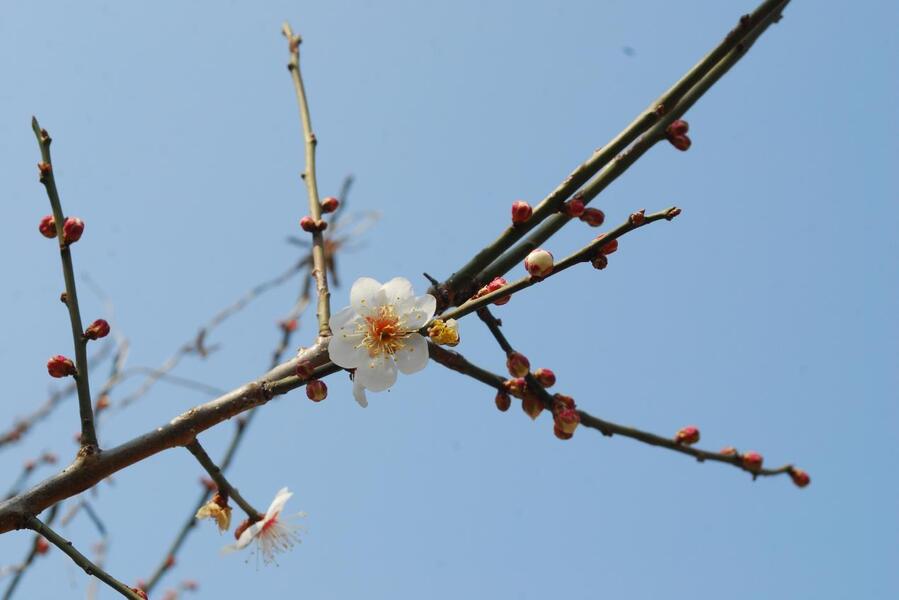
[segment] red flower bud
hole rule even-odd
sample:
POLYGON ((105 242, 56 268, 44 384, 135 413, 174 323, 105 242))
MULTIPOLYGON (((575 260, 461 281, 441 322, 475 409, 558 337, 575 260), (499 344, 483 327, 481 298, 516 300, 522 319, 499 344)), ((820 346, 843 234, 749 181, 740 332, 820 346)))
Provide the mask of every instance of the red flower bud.
POLYGON ((85 338, 91 340, 96 340, 107 336, 110 331, 110 325, 105 319, 97 319, 85 330, 84 335, 85 338))
POLYGON ((669 221, 681 214, 682 210, 678 207, 674 207, 666 212, 665 218, 669 221))
POLYGON ((608 259, 603 253, 599 253, 592 259, 591 263, 594 268, 598 270, 602 270, 606 268, 608 264, 608 259))
POLYGON ((310 361, 306 360, 302 360, 297 362, 295 371, 296 375, 302 379, 308 379, 312 376, 314 372, 314 368, 310 361))
POLYGON ((700 438, 700 432, 698 428, 694 426, 688 426, 679 430, 676 434, 674 439, 676 443, 686 445, 692 445, 698 442, 700 438))
POLYGON ((529 361, 523 354, 512 351, 507 356, 507 368, 511 376, 516 378, 523 377, 528 374, 530 367, 529 361))
MULTIPOLYGON (((617 238, 616 238, 601 246, 600 251, 603 255, 608 255, 617 251, 618 247, 618 242, 617 238)), ((602 234, 595 239, 599 240, 603 239, 607 234, 602 234)))
POLYGON ((296 331, 298 327, 298 320, 295 318, 279 321, 278 325, 281 330, 286 333, 290 333, 296 331))
POLYGON ((41 220, 39 224, 39 232, 45 237, 51 239, 57 237, 57 231, 54 218, 52 215, 46 215, 41 220))
POLYGON ((518 398, 523 398, 528 390, 527 381, 522 377, 507 380, 503 383, 504 387, 508 393, 518 398))
POLYGON ((572 409, 567 408, 560 411, 555 415, 555 424, 562 432, 569 434, 573 434, 580 421, 580 417, 576 411, 572 409))
POLYGON ((35 552, 40 555, 46 554, 50 548, 50 544, 43 536, 39 536, 35 542, 35 552))
POLYGON ((325 198, 321 202, 321 209, 323 213, 332 213, 336 211, 340 205, 340 201, 335 197, 330 196, 325 198))
POLYGON ((524 262, 525 269, 533 277, 544 277, 552 273, 554 265, 553 261, 553 257, 551 253, 542 249, 537 249, 529 253, 524 262))
POLYGON ((307 232, 311 233, 317 231, 315 220, 311 217, 307 215, 301 218, 299 222, 300 228, 307 232))
POLYGON ((60 378, 75 375, 77 372, 76 368, 72 360, 62 355, 57 355, 50 358, 47 363, 47 370, 50 375, 55 378, 60 378))
POLYGON ((506 412, 510 408, 511 402, 511 398, 509 394, 503 391, 498 391, 495 398, 495 403, 497 408, 502 412, 506 412))
POLYGON ((85 227, 84 223, 80 218, 74 217, 67 217, 63 226, 63 239, 66 244, 76 243, 81 237, 85 227))
POLYGON ((319 402, 323 400, 327 397, 327 387, 324 381, 317 379, 309 381, 306 385, 306 394, 309 399, 315 402, 319 402))
POLYGON ((757 471, 761 469, 763 462, 763 458, 761 454, 751 450, 750 452, 744 453, 742 457, 742 463, 745 468, 752 471, 757 471))
POLYGON ((39 162, 37 165, 39 169, 41 180, 43 180, 45 176, 49 175, 52 171, 52 167, 50 163, 43 162, 39 162))
POLYGON ((677 149, 681 151, 686 151, 690 148, 691 144, 691 140, 688 136, 684 135, 677 136, 673 136, 669 138, 670 143, 677 149))
POLYGON ((148 600, 148 598, 147 594, 143 589, 137 588, 131 588, 132 592, 133 592, 137 595, 144 600, 148 600))
POLYGON ((602 210, 595 208, 585 208, 580 217, 581 220, 592 227, 600 227, 604 222, 605 216, 602 210))
POLYGON ((537 395, 529 391, 524 394, 522 401, 522 410, 534 421, 544 409, 543 403, 537 395))
POLYGON ((585 205, 582 199, 578 197, 576 197, 563 204, 563 213, 570 217, 575 218, 581 217, 585 209, 585 205))
POLYGON ((535 371, 534 375, 537 381, 542 387, 547 388, 551 387, 556 383, 556 378, 552 370, 545 368, 539 368, 535 371))
POLYGON ((554 434, 558 439, 563 440, 568 440, 572 438, 574 434, 565 432, 557 423, 554 423, 554 434))
POLYGON ((531 216, 533 211, 531 207, 527 202, 521 201, 514 201, 511 210, 513 224, 520 224, 526 222, 531 216))
POLYGON ((632 225, 636 226, 640 226, 645 220, 645 209, 641 209, 633 213, 629 216, 629 220, 632 225))
POLYGON ((801 488, 806 487, 810 482, 810 477, 807 472, 801 469, 793 467, 790 471, 790 476, 795 485, 801 488))
POLYGON ((568 409, 573 410, 577 407, 573 397, 557 393, 553 397, 553 412, 555 414, 568 409))
POLYGON ((679 119, 674 121, 670 124, 666 130, 667 136, 671 137, 678 136, 682 136, 686 135, 689 129, 688 123, 685 120, 679 119))
MULTIPOLYGON (((507 281, 501 277, 496 277, 489 283, 478 291, 473 298, 477 298, 497 290, 507 285, 507 281)), ((506 296, 498 299, 493 302, 496 306, 507 304, 511 298, 511 296, 506 296)))

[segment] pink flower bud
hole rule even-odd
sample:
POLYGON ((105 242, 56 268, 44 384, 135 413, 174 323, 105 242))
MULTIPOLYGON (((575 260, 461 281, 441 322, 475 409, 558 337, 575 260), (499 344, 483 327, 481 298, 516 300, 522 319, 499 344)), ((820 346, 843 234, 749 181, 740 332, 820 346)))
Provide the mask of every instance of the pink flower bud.
POLYGON ((309 379, 313 374, 314 368, 310 361, 306 360, 302 360, 297 362, 295 371, 296 375, 302 379, 309 379))
POLYGON ((553 413, 555 414, 568 409, 573 410, 577 407, 573 397, 557 393, 553 397, 553 413))
POLYGON ((495 398, 495 402, 497 409, 502 412, 506 412, 510 408, 511 402, 511 398, 509 394, 503 391, 498 391, 495 398))
POLYGON ((143 589, 139 588, 131 588, 132 592, 133 592, 138 596, 144 600, 148 600, 148 598, 147 594, 143 589))
POLYGON ((39 232, 45 237, 51 239, 57 237, 57 231, 54 218, 52 215, 46 215, 41 220, 39 224, 39 232))
POLYGON ((315 220, 311 217, 307 215, 301 218, 299 222, 300 228, 307 232, 311 233, 317 231, 315 220))
POLYGON ((685 120, 679 119, 674 121, 670 124, 666 130, 666 135, 670 137, 678 136, 682 136, 686 135, 689 129, 688 123, 685 120))
POLYGON ((603 254, 599 252, 591 261, 591 263, 594 268, 598 270, 602 270, 606 268, 608 264, 608 258, 603 254))
MULTIPOLYGON (((601 246, 600 251, 603 255, 608 255, 617 251, 619 243, 617 239, 612 239, 607 243, 601 246)), ((600 240, 606 236, 606 234, 602 234, 595 239, 600 240)))
POLYGON ((321 202, 321 209, 323 213, 332 213, 336 211, 340 205, 340 201, 335 197, 330 196, 325 198, 321 202))
POLYGON ((555 414, 555 425, 562 431, 567 434, 573 434, 575 430, 580 422, 580 418, 577 412, 572 409, 565 409, 555 414))
POLYGON ((323 400, 327 397, 327 387, 324 381, 317 379, 310 381, 306 384, 306 394, 309 399, 315 402, 319 402, 323 400))
POLYGON ((527 256, 524 263, 525 268, 532 277, 544 277, 550 274, 553 270, 553 257, 551 253, 542 249, 536 249, 527 256))
POLYGON ((508 393, 518 398, 523 398, 528 391, 527 382, 523 377, 518 377, 506 381, 503 383, 504 387, 508 393))
POLYGON ((55 355, 47 363, 47 370, 50 375, 55 378, 60 378, 75 375, 77 372, 76 368, 72 360, 62 355, 55 355))
POLYGON ((761 454, 751 450, 750 452, 744 453, 742 457, 742 463, 745 468, 751 471, 757 471, 761 469, 763 462, 763 458, 761 454))
POLYGON ((680 135, 678 136, 673 136, 669 138, 670 143, 677 149, 681 151, 687 151, 691 146, 691 140, 688 136, 684 135, 680 135))
POLYGON ((97 319, 86 329, 83 335, 86 339, 95 340, 106 337, 110 331, 110 325, 105 319, 97 319))
POLYGON ((810 482, 810 477, 807 472, 801 469, 793 467, 790 471, 790 476, 795 485, 801 488, 806 487, 810 482))
POLYGON ((63 226, 63 241, 67 244, 76 243, 81 237, 85 227, 84 223, 80 218, 74 217, 67 217, 63 226))
POLYGON ((679 430, 676 434, 674 439, 676 443, 686 445, 692 445, 698 442, 700 438, 700 432, 698 428, 694 426, 688 426, 679 430))
POLYGON ((585 210, 585 205, 582 199, 578 197, 576 197, 563 204, 563 213, 570 217, 575 218, 581 217, 585 210))
POLYGON ((529 361, 523 354, 512 351, 507 356, 507 368, 511 376, 518 378, 526 376, 528 374, 530 367, 529 361))
POLYGON ((559 423, 554 423, 554 434, 558 439, 563 440, 568 440, 572 438, 574 434, 565 432, 558 424, 559 423))
POLYGON ((542 387, 547 388, 551 387, 556 383, 556 378, 553 371, 547 368, 539 368, 535 371, 534 375, 537 381, 542 387))
POLYGON ((605 217, 604 213, 602 210, 595 208, 585 208, 580 217, 581 220, 592 227, 599 227, 604 223, 605 217))
POLYGON ((639 226, 643 224, 645 220, 645 209, 641 209, 633 213, 629 216, 629 220, 631 224, 635 226, 639 226))
POLYGON ((531 216, 533 211, 530 205, 526 202, 520 200, 513 202, 511 210, 513 224, 520 224, 526 222, 531 216))

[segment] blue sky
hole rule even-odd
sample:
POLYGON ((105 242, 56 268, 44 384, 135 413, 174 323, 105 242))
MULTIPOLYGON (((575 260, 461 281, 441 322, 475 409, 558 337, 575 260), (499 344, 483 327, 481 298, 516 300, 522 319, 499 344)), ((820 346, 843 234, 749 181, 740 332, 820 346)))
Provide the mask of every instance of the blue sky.
MULTIPOLYGON (((297 493, 287 508, 309 512, 305 542, 270 568, 217 552, 228 540, 206 523, 194 533, 166 585, 196 578, 200 597, 401 598, 653 598, 682 594, 697 598, 890 598, 899 595, 897 485, 897 217, 897 48, 895 3, 796 2, 738 65, 688 113, 694 145, 687 154, 657 146, 596 201, 614 224, 638 208, 683 207, 682 217, 626 236, 604 272, 575 268, 498 309, 513 345, 559 376, 557 388, 597 415, 667 435, 690 423, 701 427, 704 446, 761 450, 770 464, 794 462, 812 473, 812 486, 799 491, 785 478, 751 481, 745 473, 585 430, 565 444, 553 438, 547 416, 532 424, 519 410, 499 414, 489 389, 433 364, 358 408, 344 376, 333 377, 328 400, 315 406, 300 392, 273 403, 261 413, 232 470, 233 482, 260 507, 285 484, 297 493)), ((35 229, 48 204, 34 172, 38 154, 28 121, 34 113, 53 135, 55 168, 65 209, 88 223, 75 252, 76 270, 98 282, 115 305, 115 322, 132 343, 131 366, 157 366, 215 312, 253 285, 284 270, 297 256, 285 240, 307 209, 301 181, 303 146, 280 25, 285 18, 304 36, 302 61, 319 145, 319 185, 324 194, 336 193, 345 174, 355 174, 349 212, 380 211, 380 220, 340 262, 342 279, 407 277, 424 289, 423 271, 444 278, 505 227, 513 199, 536 202, 709 50, 755 2, 607 2, 521 2, 9 3, 0 22, 0 47, 6 84, 0 90, 0 178, 6 211, 0 313, 8 315, 0 357, 6 390, 2 429, 46 397, 46 357, 71 348, 56 251, 35 229)), ((93 502, 111 532, 109 569, 128 582, 149 576, 195 499, 200 469, 186 451, 172 450, 116 475, 93 502)), ((206 361, 188 358, 177 373, 228 389, 263 372, 278 335, 274 325, 297 293, 293 283, 267 295, 213 334, 222 349, 206 361)), ((100 424, 103 445, 119 444, 206 399, 200 394, 160 383, 146 399, 100 424)), ((71 401, 18 446, 0 449, 0 470, 12 481, 23 460, 48 449, 70 457, 78 418, 71 401)), ((26 575, 19 598, 82 597, 87 578, 59 552, 52 552, 26 575)), ((478 322, 466 319, 460 352, 499 373, 505 360, 478 322)), ((584 244, 595 232, 573 225, 546 246, 558 256, 584 244)), ((0 566, 20 560, 31 537, 23 533, 0 536, 0 566)), ((62 531, 85 550, 98 539, 92 524, 81 516, 62 531)), ((200 437, 212 455, 220 455, 232 429, 229 423, 200 437)), ((103 315, 103 304, 81 284, 85 319, 103 315)), ((348 284, 332 293, 336 309, 348 303, 348 284)), ((301 338, 312 339, 312 320, 304 320, 301 338)))

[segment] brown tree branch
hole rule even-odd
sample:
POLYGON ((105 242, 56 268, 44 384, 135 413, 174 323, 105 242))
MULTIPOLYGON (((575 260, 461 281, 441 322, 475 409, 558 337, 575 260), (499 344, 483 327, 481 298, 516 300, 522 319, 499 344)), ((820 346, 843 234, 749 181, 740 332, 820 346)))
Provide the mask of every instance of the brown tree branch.
POLYGON ((227 496, 235 501, 247 515, 251 522, 255 522, 261 519, 264 515, 254 508, 224 476, 221 468, 213 462, 197 439, 192 441, 184 446, 197 460, 217 485, 219 490, 227 496))

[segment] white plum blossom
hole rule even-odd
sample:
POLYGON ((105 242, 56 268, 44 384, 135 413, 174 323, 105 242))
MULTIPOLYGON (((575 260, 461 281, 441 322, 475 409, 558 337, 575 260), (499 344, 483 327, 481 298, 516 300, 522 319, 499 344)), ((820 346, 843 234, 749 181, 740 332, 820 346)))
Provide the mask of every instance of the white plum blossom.
POLYGON ((350 294, 350 305, 333 315, 329 321, 333 335, 329 343, 329 358, 337 365, 347 369, 355 369, 353 394, 360 406, 367 406, 366 389, 375 392, 386 390, 396 382, 398 371, 409 374, 422 370, 427 364, 429 358, 427 340, 417 332, 432 319, 436 309, 436 299, 430 294, 415 296, 411 282, 399 276, 383 284, 371 278, 362 277, 353 284, 350 294))
MULTIPOLYGON (((302 528, 298 525, 284 520, 281 515, 284 505, 293 494, 285 487, 279 490, 263 518, 249 526, 241 533, 236 544, 224 547, 222 551, 227 554, 244 548, 255 541, 266 565, 273 562, 275 553, 288 550, 301 541, 298 532, 302 528)), ((299 513, 293 516, 304 517, 306 513, 299 513)))

